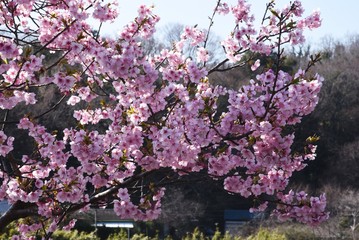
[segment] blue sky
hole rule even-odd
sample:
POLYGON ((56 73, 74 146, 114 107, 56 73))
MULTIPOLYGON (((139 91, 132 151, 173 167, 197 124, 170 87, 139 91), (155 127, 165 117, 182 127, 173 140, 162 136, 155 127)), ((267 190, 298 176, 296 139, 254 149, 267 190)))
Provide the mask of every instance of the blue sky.
MULTIPOLYGON (((201 27, 208 28, 208 16, 210 16, 217 0, 183 0, 179 1, 169 0, 119 0, 119 7, 120 15, 118 20, 110 26, 106 25, 103 32, 111 35, 121 29, 121 27, 135 16, 137 7, 142 4, 151 5, 152 3, 155 7, 155 13, 162 17, 158 27, 164 26, 169 23, 181 23, 185 25, 193 25, 197 24, 201 27)), ((320 44, 323 37, 330 36, 336 40, 345 41, 352 35, 359 34, 359 22, 358 18, 359 4, 359 0, 344 0, 343 2, 334 0, 301 0, 306 11, 305 14, 310 14, 313 10, 320 9, 322 16, 322 28, 312 31, 307 31, 305 34, 308 42, 312 45, 320 44)), ((214 32, 218 35, 223 37, 232 30, 233 26, 230 18, 219 16, 215 19, 214 32)), ((266 1, 260 0, 247 0, 252 6, 252 11, 258 19, 263 15, 266 1)), ((281 7, 288 3, 290 0, 276 0, 277 7, 281 7)), ((235 3, 237 0, 228 0, 227 3, 235 3)))

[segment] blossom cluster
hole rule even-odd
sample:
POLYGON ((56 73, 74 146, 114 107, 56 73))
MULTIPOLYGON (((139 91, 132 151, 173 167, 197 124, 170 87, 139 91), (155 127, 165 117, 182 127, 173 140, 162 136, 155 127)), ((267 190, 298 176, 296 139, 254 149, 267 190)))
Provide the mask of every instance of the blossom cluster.
MULTIPOLYGON (((161 200, 166 190, 156 180, 156 174, 168 174, 164 181, 172 182, 177 177, 191 173, 207 174, 215 180, 223 180, 224 189, 233 194, 258 199, 270 196, 276 198, 278 206, 275 212, 281 219, 293 218, 308 224, 316 224, 329 217, 325 210, 325 196, 309 197, 304 193, 286 192, 290 177, 305 167, 308 161, 315 158, 315 145, 306 142, 303 152, 292 153, 294 134, 286 132, 286 127, 299 123, 304 116, 312 112, 317 103, 323 79, 305 69, 292 74, 279 70, 280 66, 269 68, 261 65, 260 59, 254 59, 251 70, 258 75, 238 90, 216 86, 210 83, 211 73, 220 70, 245 63, 249 55, 268 57, 272 52, 281 61, 283 44, 297 44, 304 41, 303 30, 320 27, 320 17, 318 11, 307 17, 302 17, 304 11, 298 0, 281 10, 274 8, 273 2, 267 5, 270 10, 261 27, 256 30, 249 4, 244 0, 239 0, 235 7, 219 1, 214 13, 234 15, 234 30, 222 43, 226 59, 210 69, 206 64, 210 59, 206 43, 209 32, 196 27, 185 27, 179 41, 174 44, 172 49, 164 49, 152 55, 147 55, 142 42, 153 36, 159 17, 153 13, 153 7, 140 6, 137 17, 123 28, 115 38, 104 37, 94 31, 88 23, 91 17, 103 22, 115 20, 119 14, 116 1, 105 4, 101 1, 75 0, 63 1, 51 0, 49 5, 43 5, 41 1, 11 0, 1 4, 0 25, 8 28, 11 37, 0 37, 0 108, 4 113, 25 105, 28 111, 16 121, 17 131, 25 132, 33 144, 34 152, 14 160, 11 153, 18 147, 14 144, 16 137, 9 135, 5 126, 0 132, 0 154, 2 158, 0 173, 0 199, 15 205, 20 202, 34 210, 37 222, 19 227, 21 238, 30 238, 31 232, 39 231, 40 226, 48 226, 44 234, 48 236, 61 225, 65 215, 78 210, 85 211, 92 206, 101 207, 114 206, 114 211, 119 217, 145 221, 158 218, 161 208, 161 200), (51 131, 38 120, 43 115, 37 115, 26 105, 36 105, 41 99, 38 89, 48 86, 56 88, 69 108, 77 125, 68 124, 65 128, 51 131), (187 57, 185 51, 187 46, 196 47, 195 56, 187 57), (221 98, 228 99, 226 109, 219 109, 218 104, 221 98), (49 54, 54 60, 48 60, 49 54), (35 37, 35 43, 30 42, 35 37)), ((253 210, 265 210, 269 203, 265 202, 253 210)), ((69 229, 75 224, 72 220, 64 229, 69 229)))

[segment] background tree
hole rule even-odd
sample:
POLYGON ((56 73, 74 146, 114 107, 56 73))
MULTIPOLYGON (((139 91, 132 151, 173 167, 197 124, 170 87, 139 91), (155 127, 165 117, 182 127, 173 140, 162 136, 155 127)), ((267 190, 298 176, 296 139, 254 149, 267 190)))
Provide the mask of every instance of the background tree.
POLYGON ((327 37, 323 43, 322 54, 323 58, 320 64, 315 66, 315 71, 320 71, 325 79, 322 90, 320 94, 320 100, 318 106, 312 114, 304 119, 302 123, 298 125, 297 136, 300 139, 305 139, 309 135, 315 134, 321 137, 318 143, 317 161, 306 169, 304 178, 308 179, 310 184, 315 185, 319 189, 321 185, 334 184, 339 184, 344 188, 350 187, 357 188, 358 176, 356 169, 358 157, 357 147, 359 127, 357 123, 359 118, 359 101, 358 97, 359 83, 358 69, 357 64, 359 60, 358 49, 358 38, 353 36, 346 42, 336 42, 327 37), (315 171, 315 175, 311 174, 315 171))
MULTIPOLYGON (((148 55, 154 54, 158 54, 164 49, 170 49, 174 48, 176 43, 180 41, 186 27, 185 25, 178 23, 170 23, 156 31, 156 34, 147 41, 143 42, 144 52, 148 55)), ((220 43, 220 38, 213 33, 207 32, 211 29, 201 29, 202 32, 206 34, 208 33, 208 38, 206 44, 206 49, 208 52, 208 59, 206 65, 210 66, 214 64, 225 57, 223 51, 222 47, 220 43)), ((191 58, 195 59, 198 46, 188 45, 182 50, 185 57, 191 58)))

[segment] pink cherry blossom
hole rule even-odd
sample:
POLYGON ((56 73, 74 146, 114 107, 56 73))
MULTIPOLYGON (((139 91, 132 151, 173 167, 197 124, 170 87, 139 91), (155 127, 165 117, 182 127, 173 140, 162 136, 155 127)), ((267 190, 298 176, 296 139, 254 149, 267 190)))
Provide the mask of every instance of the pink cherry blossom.
POLYGON ((201 47, 197 49, 197 61, 200 62, 204 62, 208 61, 209 57, 208 52, 205 48, 201 47))
POLYGON ((256 60, 254 64, 251 66, 251 70, 254 71, 260 66, 260 60, 258 60, 260 59, 256 60))
POLYGON ((2 131, 0 131, 0 155, 4 157, 6 157, 6 156, 9 152, 13 150, 13 145, 14 137, 10 137, 6 136, 4 132, 2 131))
POLYGON ((304 29, 312 30, 320 26, 321 19, 318 11, 306 17, 300 1, 295 1, 281 9, 269 4, 262 25, 257 28, 248 1, 240 0, 233 6, 219 1, 213 15, 231 15, 234 19, 232 32, 221 41, 225 58, 215 64, 208 50, 207 40, 210 32, 193 25, 184 27, 179 40, 169 49, 162 49, 154 54, 147 54, 143 43, 154 35, 159 18, 154 7, 140 6, 134 19, 127 24, 113 37, 103 36, 99 27, 95 33, 87 21, 92 17, 101 23, 114 22, 119 15, 116 0, 107 2, 82 0, 61 1, 51 0, 45 5, 36 0, 0 2, 0 7, 8 11, 0 11, 0 25, 8 30, 9 36, 0 38, 0 108, 11 113, 0 132, 0 155, 11 169, 0 169, 0 198, 16 206, 8 214, 17 214, 17 204, 28 208, 37 215, 33 224, 19 226, 20 234, 12 239, 32 238, 38 231, 49 237, 57 228, 72 229, 75 220, 64 226, 60 216, 77 211, 85 212, 95 206, 107 207, 113 203, 115 213, 120 217, 143 221, 157 219, 161 212, 161 201, 166 191, 160 185, 173 182, 188 174, 205 173, 215 181, 223 181, 223 187, 227 192, 256 200, 251 211, 264 211, 275 204, 274 214, 281 220, 292 219, 315 226, 328 218, 325 194, 313 198, 304 192, 287 191, 291 176, 316 158, 316 145, 306 142, 303 150, 293 154, 294 134, 284 129, 301 122, 302 118, 313 111, 319 100, 318 96, 323 80, 319 74, 309 75, 309 71, 300 70, 292 74, 282 71, 280 66, 259 68, 261 59, 273 53, 280 58, 284 55, 286 47, 304 43, 304 29), (238 90, 229 89, 211 84, 213 73, 250 63, 250 70, 259 72, 238 90), (15 143, 22 140, 10 132, 24 133, 32 153, 23 153, 15 143), (47 101, 46 94, 61 98, 56 104, 37 112, 37 106, 47 101), (63 119, 51 114, 60 106, 68 106, 71 119, 63 119), (57 129, 47 125, 43 118, 64 120, 57 129), (154 181, 157 172, 167 176, 159 185, 154 181), (226 109, 220 109, 219 104, 222 98, 228 99, 226 109), (11 152, 21 153, 14 160, 11 152), (272 203, 262 199, 276 199, 272 203), (15 112, 22 107, 26 112, 15 112), (185 52, 193 47, 193 53, 185 52))
POLYGON ((225 15, 229 13, 230 11, 229 7, 227 3, 223 2, 224 3, 219 3, 218 8, 217 6, 216 11, 220 14, 221 14, 225 15))

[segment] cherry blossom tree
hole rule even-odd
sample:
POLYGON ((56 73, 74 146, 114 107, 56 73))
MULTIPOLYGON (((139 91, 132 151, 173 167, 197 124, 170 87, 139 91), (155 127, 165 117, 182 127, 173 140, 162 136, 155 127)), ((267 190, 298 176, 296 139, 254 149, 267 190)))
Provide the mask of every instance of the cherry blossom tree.
POLYGON ((328 218, 325 195, 311 197, 303 192, 296 193, 286 188, 294 172, 302 170, 310 160, 316 158, 313 137, 303 144, 303 151, 293 151, 291 147, 295 138, 291 127, 300 122, 302 117, 312 112, 316 104, 323 79, 310 70, 320 56, 312 57, 305 68, 292 75, 281 70, 286 45, 295 45, 304 42, 303 30, 320 27, 321 20, 318 11, 305 17, 301 3, 296 0, 279 10, 272 0, 267 5, 260 27, 256 27, 249 5, 245 0, 240 0, 233 7, 219 0, 216 4, 208 29, 204 31, 196 27, 185 27, 180 39, 171 49, 163 49, 159 54, 145 56, 142 43, 153 36, 159 18, 152 7, 140 6, 137 17, 126 25, 113 39, 101 36, 102 23, 114 21, 118 16, 117 3, 112 1, 82 0, 7 0, 0 3, 0 61, 0 105, 2 117, 0 135, 1 168, 0 173, 0 200, 7 200, 12 206, 0 219, 0 229, 15 220, 24 219, 19 225, 20 235, 13 239, 35 239, 35 235, 42 234, 47 240, 57 228, 71 229, 75 221, 63 226, 71 213, 88 210, 91 206, 102 207, 112 206, 118 217, 144 221, 157 218, 161 211, 161 199, 165 192, 165 187, 188 175, 204 174, 216 181, 222 181, 225 190, 232 194, 254 199, 253 211, 262 211, 271 205, 277 206, 273 213, 281 219, 294 219, 300 222, 315 225, 328 218), (211 60, 206 47, 214 19, 223 13, 234 16, 233 31, 221 42, 226 58, 209 68, 206 63, 211 60), (232 90, 208 83, 212 73, 252 64, 257 76, 239 90, 232 90), (63 129, 50 130, 40 120, 61 104, 72 110, 76 124, 69 124, 63 129), (61 96, 60 101, 39 113, 32 111, 41 101, 40 90, 53 85, 61 96), (32 152, 18 157, 13 152, 22 150, 15 144, 17 136, 10 134, 12 127, 27 135, 32 152), (263 67, 254 56, 274 54, 274 62, 263 67), (228 97, 228 107, 223 111, 217 110, 217 99, 223 96, 228 97), (196 46, 196 56, 186 57, 181 52, 187 46, 196 46), (97 30, 88 23, 92 17, 101 23, 97 30), (27 109, 20 117, 14 118, 20 107, 27 109))

